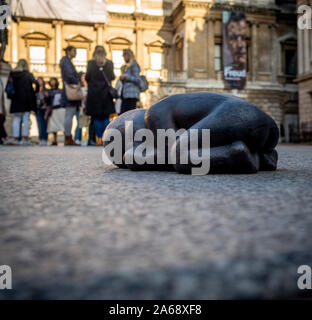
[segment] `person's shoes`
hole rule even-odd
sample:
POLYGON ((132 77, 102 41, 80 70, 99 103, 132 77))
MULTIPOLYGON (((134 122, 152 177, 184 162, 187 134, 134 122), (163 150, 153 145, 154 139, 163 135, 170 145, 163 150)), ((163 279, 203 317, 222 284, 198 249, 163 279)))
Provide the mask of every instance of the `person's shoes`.
POLYGON ((52 142, 51 146, 57 146, 59 144, 55 141, 53 142, 52 142))
POLYGON ((96 146, 96 142, 93 140, 89 140, 87 145, 90 146, 96 146))
POLYGON ((75 140, 75 142, 77 145, 81 145, 81 141, 79 140, 75 140))
POLYGON ((19 141, 20 145, 27 146, 31 146, 33 144, 31 140, 23 140, 25 139, 21 140, 20 143, 19 141))
POLYGON ((20 142, 18 140, 12 139, 8 139, 3 141, 3 145, 10 146, 16 146, 20 145, 20 142))
POLYGON ((96 137, 96 146, 104 146, 103 140, 100 138, 96 137))
POLYGON ((47 146, 47 141, 46 140, 42 140, 39 142, 39 146, 47 146))
POLYGON ((81 146, 78 144, 76 144, 72 137, 73 136, 66 136, 65 139, 64 145, 67 146, 81 146))

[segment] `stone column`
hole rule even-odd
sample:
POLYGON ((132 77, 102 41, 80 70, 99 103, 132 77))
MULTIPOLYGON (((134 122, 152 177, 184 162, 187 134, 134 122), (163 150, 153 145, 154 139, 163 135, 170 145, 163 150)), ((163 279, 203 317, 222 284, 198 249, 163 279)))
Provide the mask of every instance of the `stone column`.
POLYGON ((309 29, 305 29, 304 32, 304 51, 304 72, 307 73, 310 71, 310 58, 309 41, 310 43, 309 34, 309 29))
POLYGON ((276 33, 277 25, 275 24, 271 24, 273 25, 269 25, 269 31, 270 29, 272 47, 271 48, 271 80, 274 84, 275 83, 277 82, 278 68, 278 63, 279 47, 277 41, 277 31, 276 33))
POLYGON ((214 61, 215 51, 215 38, 214 40, 215 34, 214 30, 215 20, 217 19, 209 17, 207 20, 208 22, 208 33, 207 31, 208 40, 207 38, 208 44, 208 75, 209 79, 215 79, 216 77, 214 61))
POLYGON ((143 71, 145 67, 144 58, 144 45, 143 40, 144 38, 143 34, 144 30, 141 28, 137 28, 136 31, 136 56, 137 60, 143 71))
POLYGON ((103 46, 103 37, 104 25, 102 24, 97 24, 95 25, 96 33, 97 45, 103 46))
POLYGON ((253 82, 256 81, 258 65, 257 66, 258 52, 258 29, 259 25, 256 21, 252 21, 251 23, 252 29, 252 43, 251 47, 252 53, 252 80, 253 82))
POLYGON ((61 59, 62 55, 62 31, 63 21, 53 21, 53 25, 55 28, 55 65, 58 65, 61 59))
POLYGON ((12 63, 14 64, 18 62, 18 29, 19 19, 17 23, 16 23, 12 21, 11 24, 11 39, 12 57, 12 63))
POLYGON ((189 39, 190 20, 191 19, 187 18, 184 21, 184 26, 183 45, 183 71, 186 72, 188 78, 189 68, 188 53, 189 45, 188 47, 189 39))
POLYGON ((302 75, 304 72, 304 51, 303 44, 304 46, 303 40, 304 42, 303 35, 303 30, 300 30, 299 27, 297 32, 298 38, 298 42, 297 40, 298 46, 297 44, 298 48, 298 71, 299 75, 302 75))

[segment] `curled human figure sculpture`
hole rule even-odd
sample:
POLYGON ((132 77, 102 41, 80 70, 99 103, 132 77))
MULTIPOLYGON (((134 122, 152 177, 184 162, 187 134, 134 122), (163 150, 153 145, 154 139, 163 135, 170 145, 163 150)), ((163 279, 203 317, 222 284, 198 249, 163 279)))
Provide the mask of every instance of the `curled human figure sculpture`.
POLYGON ((200 164, 193 165, 189 155, 192 151, 189 143, 184 141, 191 135, 191 131, 197 128, 198 136, 198 144, 197 153, 204 154, 205 145, 201 133, 205 128, 210 130, 209 158, 210 164, 209 173, 255 173, 260 170, 267 171, 276 170, 277 166, 278 155, 275 149, 279 139, 279 131, 277 125, 271 117, 252 104, 234 96, 219 93, 203 92, 173 95, 162 100, 146 110, 140 109, 130 111, 120 116, 110 123, 104 134, 104 152, 109 159, 120 168, 128 168, 132 170, 174 170, 181 173, 191 173, 192 169, 200 164), (127 156, 133 155, 141 142, 133 141, 131 148, 127 149, 126 124, 132 122, 134 134, 141 129, 149 129, 156 136, 159 129, 172 129, 176 132, 181 129, 185 129, 186 134, 177 137, 174 147, 176 155, 176 161, 171 164, 170 159, 172 150, 167 150, 164 156, 165 161, 161 163, 157 162, 157 141, 155 137, 155 146, 152 152, 145 154, 145 158, 152 158, 156 161, 145 163, 136 159, 133 163, 126 163, 127 156), (116 163, 113 152, 105 150, 113 141, 110 132, 111 128, 119 131, 122 138, 122 161, 116 163), (186 155, 187 161, 181 162, 182 154, 186 155))

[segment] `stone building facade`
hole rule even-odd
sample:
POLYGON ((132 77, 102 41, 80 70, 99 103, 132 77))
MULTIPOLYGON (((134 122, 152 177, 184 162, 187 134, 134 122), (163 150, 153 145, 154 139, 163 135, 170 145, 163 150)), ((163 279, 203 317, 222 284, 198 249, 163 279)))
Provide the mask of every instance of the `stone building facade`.
MULTIPOLYGON (((238 0, 234 1, 216 0, 106 0, 107 18, 97 22, 84 12, 74 20, 52 13, 39 16, 27 9, 27 0, 20 0, 24 7, 14 8, 14 0, 11 5, 16 12, 17 23, 12 22, 9 32, 9 47, 4 58, 14 66, 19 58, 27 58, 30 62, 32 70, 36 76, 42 76, 47 79, 52 76, 60 76, 59 61, 62 55, 62 49, 69 45, 75 45, 78 49, 78 56, 75 61, 77 68, 83 71, 96 45, 104 45, 108 53, 108 58, 113 60, 117 75, 122 62, 121 55, 122 49, 129 47, 135 52, 137 60, 150 83, 149 91, 141 95, 141 104, 145 107, 171 94, 203 90, 232 93, 252 102, 271 115, 283 129, 287 140, 291 139, 286 115, 296 115, 298 111, 297 95, 299 87, 293 81, 296 76, 296 71, 289 67, 296 54, 297 33, 296 28, 296 1, 264 0, 238 0), (247 31, 248 63, 247 84, 244 90, 226 90, 223 81, 222 58, 222 10, 239 10, 245 12, 248 26, 247 31)), ((77 5, 87 0, 78 0, 77 5)), ((102 1, 89 0, 90 3, 102 1)), ((79 8, 75 13, 79 14, 79 8)))
MULTIPOLYGON (((302 141, 312 141, 312 29, 303 29, 298 28, 298 77, 295 81, 298 83, 299 91, 299 115, 301 138, 302 141)), ((299 7, 302 5, 308 5, 311 9, 312 13, 312 0, 297 0, 297 6, 299 7)), ((311 20, 311 14, 310 17, 311 20)))

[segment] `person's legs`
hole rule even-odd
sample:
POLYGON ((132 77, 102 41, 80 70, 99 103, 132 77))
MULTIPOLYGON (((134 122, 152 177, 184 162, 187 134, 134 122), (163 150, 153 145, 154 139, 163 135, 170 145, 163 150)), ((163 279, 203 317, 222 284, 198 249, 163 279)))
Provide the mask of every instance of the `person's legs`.
POLYGON ((57 146, 57 132, 53 132, 53 139, 52 146, 57 146))
POLYGON ((5 120, 5 115, 4 117, 1 113, 0 115, 0 141, 1 143, 3 138, 3 140, 7 139, 7 134, 4 126, 5 120))
POLYGON ((47 140, 48 141, 47 123, 46 119, 45 121, 45 115, 46 111, 44 108, 42 111, 41 109, 41 114, 43 122, 42 123, 42 127, 43 131, 42 134, 42 138, 46 144, 47 140))
POLYGON ((122 101, 121 110, 120 114, 124 113, 128 111, 136 109, 137 99, 133 98, 129 98, 127 99, 123 99, 122 101))
POLYGON ((79 128, 79 110, 76 110, 75 117, 76 115, 77 125, 75 132, 75 141, 80 143, 81 142, 82 134, 82 130, 83 129, 79 128))
POLYGON ((24 112, 22 118, 23 123, 23 127, 22 132, 23 140, 28 141, 29 139, 30 120, 30 112, 24 112))
POLYGON ((44 119, 45 113, 45 109, 41 109, 43 110, 39 110, 36 112, 37 126, 38 124, 39 138, 40 145, 46 145, 48 139, 47 126, 46 120, 44 119))
POLYGON ((13 119, 12 126, 13 136, 15 140, 19 140, 20 134, 20 126, 22 119, 22 113, 14 113, 13 115, 13 119))
POLYGON ((89 126, 89 134, 88 145, 90 146, 94 146, 96 143, 96 138, 94 126, 94 117, 91 117, 91 120, 89 126))
POLYGON ((41 114, 39 109, 36 113, 36 117, 38 130, 39 136, 39 142, 41 142, 42 138, 42 130, 43 132, 42 125, 42 119, 41 114))
POLYGON ((76 144, 72 137, 71 133, 72 127, 72 121, 77 109, 76 107, 66 107, 65 121, 64 125, 65 141, 64 145, 67 146, 79 146, 79 144, 76 144))
POLYGON ((76 107, 66 107, 65 121, 64 126, 65 136, 71 136, 72 126, 72 121, 74 116, 76 112, 76 107))

